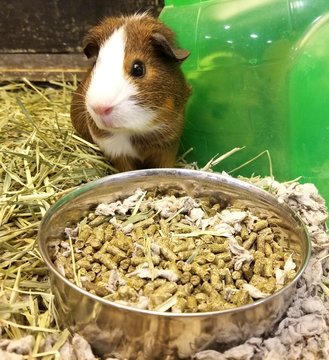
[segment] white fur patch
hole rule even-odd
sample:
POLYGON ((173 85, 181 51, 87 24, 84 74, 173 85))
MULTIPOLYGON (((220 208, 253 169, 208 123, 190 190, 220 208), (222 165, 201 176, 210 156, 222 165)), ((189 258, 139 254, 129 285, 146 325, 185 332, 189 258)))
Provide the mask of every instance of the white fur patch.
POLYGON ((127 81, 124 76, 123 62, 124 62, 126 36, 123 26, 113 33, 109 39, 101 46, 99 53, 92 75, 91 81, 86 95, 87 109, 92 112, 91 106, 98 105, 103 105, 114 106, 119 103, 123 97, 130 96, 135 94, 135 89, 127 81))
POLYGON ((132 145, 130 139, 129 140, 130 134, 117 133, 109 137, 103 138, 96 138, 93 136, 94 140, 106 156, 114 158, 121 156, 129 156, 135 158, 139 158, 138 154, 132 145))
POLYGON ((109 131, 114 130, 116 132, 120 130, 134 132, 148 132, 154 130, 152 127, 152 120, 155 115, 155 111, 138 104, 132 97, 137 94, 138 89, 125 73, 124 67, 126 36, 125 27, 119 27, 100 48, 99 54, 91 76, 91 80, 86 95, 86 108, 95 122, 98 128, 109 131), (99 115, 92 109, 98 107, 106 108, 110 107, 114 108, 109 115, 99 115))

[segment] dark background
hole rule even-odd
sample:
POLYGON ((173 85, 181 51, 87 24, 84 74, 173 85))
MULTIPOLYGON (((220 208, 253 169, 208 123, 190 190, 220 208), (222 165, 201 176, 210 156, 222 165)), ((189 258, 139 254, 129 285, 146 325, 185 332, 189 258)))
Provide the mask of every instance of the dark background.
POLYGON ((139 11, 148 11, 153 15, 158 16, 163 6, 164 0, 111 0, 0 0, 0 76, 2 80, 8 80, 19 79, 24 76, 34 80, 40 80, 55 79, 61 77, 63 72, 68 77, 75 73, 79 78, 87 64, 81 53, 80 45, 83 37, 88 29, 99 22, 103 17, 113 15, 132 14, 139 11))

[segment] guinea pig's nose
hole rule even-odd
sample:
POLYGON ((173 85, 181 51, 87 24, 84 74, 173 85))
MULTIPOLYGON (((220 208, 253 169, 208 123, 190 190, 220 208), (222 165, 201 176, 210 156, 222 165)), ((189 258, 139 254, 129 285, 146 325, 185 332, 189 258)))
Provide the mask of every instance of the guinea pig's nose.
POLYGON ((92 106, 93 111, 98 115, 103 116, 108 115, 112 112, 113 108, 114 107, 99 105, 94 105, 96 106, 92 106))

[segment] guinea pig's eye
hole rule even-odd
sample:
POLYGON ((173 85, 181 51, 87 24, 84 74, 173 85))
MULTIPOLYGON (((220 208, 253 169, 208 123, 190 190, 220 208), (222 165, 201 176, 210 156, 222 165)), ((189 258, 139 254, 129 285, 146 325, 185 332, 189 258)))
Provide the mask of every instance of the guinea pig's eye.
POLYGON ((145 67, 144 63, 138 60, 137 60, 133 62, 130 72, 131 76, 136 77, 141 77, 145 75, 145 67))

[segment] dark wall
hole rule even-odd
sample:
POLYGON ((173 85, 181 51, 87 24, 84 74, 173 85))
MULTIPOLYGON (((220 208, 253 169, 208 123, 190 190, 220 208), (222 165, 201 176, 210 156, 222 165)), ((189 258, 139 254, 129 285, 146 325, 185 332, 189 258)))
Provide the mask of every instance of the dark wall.
POLYGON ((163 0, 48 0, 0 0, 0 53, 74 53, 80 51, 79 46, 84 35, 91 26, 97 24, 104 16, 111 15, 131 14, 137 11, 144 11, 149 10, 153 15, 158 15, 163 5, 163 0))

